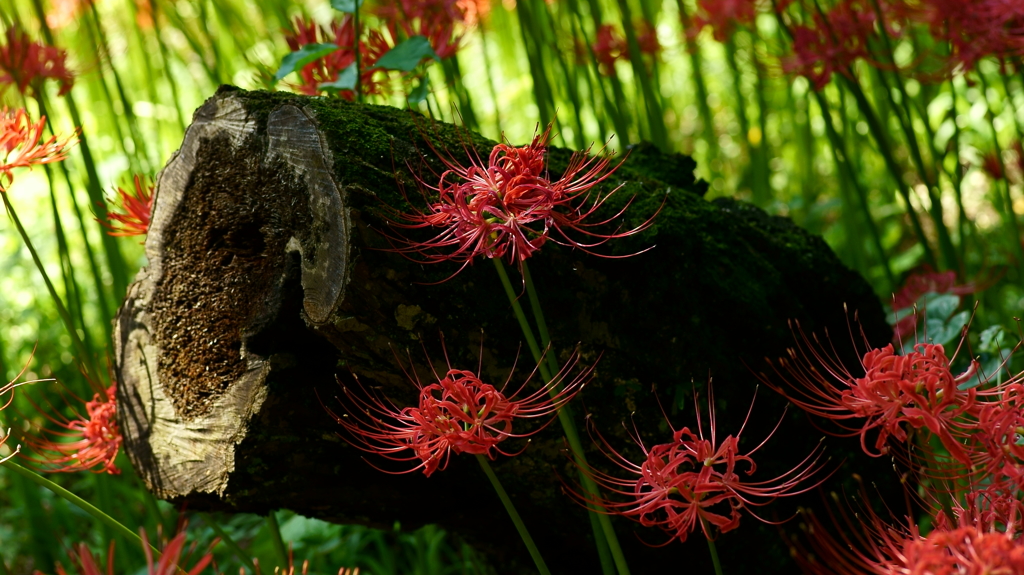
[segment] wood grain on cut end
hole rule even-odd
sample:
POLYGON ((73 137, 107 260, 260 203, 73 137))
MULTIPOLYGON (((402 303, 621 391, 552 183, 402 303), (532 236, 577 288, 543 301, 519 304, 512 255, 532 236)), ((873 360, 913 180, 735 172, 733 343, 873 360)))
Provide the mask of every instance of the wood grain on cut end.
POLYGON ((328 315, 343 291, 347 253, 345 212, 313 121, 293 106, 277 112, 268 129, 258 128, 232 93, 216 97, 199 109, 182 145, 158 179, 156 207, 147 246, 150 266, 139 273, 117 320, 117 359, 121 372, 122 408, 128 452, 157 494, 221 493, 234 466, 234 447, 267 394, 263 383, 272 366, 269 357, 251 348, 277 316, 291 260, 301 253, 303 283, 311 317, 328 315))

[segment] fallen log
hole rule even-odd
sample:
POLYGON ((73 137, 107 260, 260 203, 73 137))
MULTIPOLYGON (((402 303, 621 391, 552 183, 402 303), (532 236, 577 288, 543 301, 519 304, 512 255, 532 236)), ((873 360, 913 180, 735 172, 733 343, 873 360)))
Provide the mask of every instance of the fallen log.
MULTIPOLYGON (((437 522, 487 553, 502 573, 530 572, 532 563, 476 462, 455 456, 443 472, 388 475, 373 468, 389 464, 348 445, 328 410, 344 412, 339 384, 373 389, 401 405, 412 405, 417 395, 404 370, 428 376, 430 367, 443 368, 442 335, 452 364, 474 371, 480 359, 483 379, 504 382, 518 360, 513 382, 520 384, 533 367, 492 264, 479 261, 449 279, 457 265, 423 265, 394 252, 386 236, 410 232, 389 226, 388 212, 422 205, 415 176, 428 180, 444 170, 437 151, 464 161, 471 148, 485 159, 495 143, 408 111, 335 100, 222 88, 196 112, 181 147, 158 177, 152 222, 146 244, 148 266, 139 272, 114 323, 119 407, 127 454, 153 494, 195 508, 264 513, 280 507, 331 521, 410 527, 437 522)), ((621 185, 602 210, 611 216, 632 200, 621 226, 634 227, 662 208, 650 230, 594 248, 608 259, 548 242, 530 262, 553 336, 553 353, 564 362, 577 347, 585 365, 597 362, 592 380, 573 407, 578 427, 589 421, 627 456, 639 456, 621 423, 631 419, 646 442, 665 442, 670 438, 658 399, 676 428, 695 425, 692 395, 714 377, 720 434, 736 433, 746 414, 757 383, 747 366, 763 369, 763 358, 781 356, 793 340, 786 321, 797 318, 807 330, 846 334, 845 304, 856 312, 869 340, 880 346, 891 338, 880 304, 863 278, 842 265, 821 239, 743 202, 703 199, 705 186, 693 178, 693 160, 639 145, 602 188, 604 194, 621 185)), ((555 573, 598 572, 586 512, 561 492, 577 476, 556 423, 535 436, 522 455, 495 460, 494 466, 555 573)), ((735 572, 788 573, 794 569, 773 528, 746 516, 738 530, 719 537, 718 546, 735 572)), ((634 574, 684 562, 705 573, 711 568, 701 536, 654 550, 644 545, 666 540, 660 532, 617 518, 615 524, 634 574)), ((792 410, 758 459, 760 477, 773 477, 793 466, 817 444, 822 434, 792 410)), ((749 450, 771 431, 786 401, 762 389, 741 446, 749 450)), ((849 460, 832 481, 842 481, 854 464, 861 474, 888 473, 889 463, 860 456, 856 442, 829 441, 831 455, 849 460)), ((784 518, 799 504, 814 505, 816 493, 787 502, 767 517, 784 518)), ((549 168, 554 175, 566 169, 570 151, 550 149, 549 168)), ((591 445, 590 462, 611 472, 615 468, 591 445)), ((851 349, 844 336, 835 347, 851 349)))

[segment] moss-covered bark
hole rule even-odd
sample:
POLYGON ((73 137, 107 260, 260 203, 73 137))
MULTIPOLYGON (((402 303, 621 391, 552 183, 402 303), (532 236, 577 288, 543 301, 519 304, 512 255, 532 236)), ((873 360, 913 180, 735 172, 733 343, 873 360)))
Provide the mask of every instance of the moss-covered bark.
MULTIPOLYGON (((519 353, 521 337, 490 261, 476 262, 451 279, 452 265, 421 265, 389 250, 387 211, 423 201, 413 176, 443 172, 437 149, 463 161, 470 146, 485 158, 495 143, 403 110, 275 93, 246 92, 225 86, 212 101, 241 101, 255 128, 241 148, 254 157, 235 203, 259 210, 306 210, 300 177, 261 158, 267 147, 266 120, 283 106, 297 106, 313 118, 331 157, 331 171, 351 220, 347 280, 343 298, 325 321, 311 321, 303 306, 300 251, 281 251, 290 229, 309 219, 307 214, 262 214, 256 227, 241 209, 188 214, 205 200, 187 195, 174 218, 179 229, 206 226, 249 238, 252 254, 236 245, 229 261, 223 245, 192 247, 188 257, 207 259, 205 275, 244 257, 260 260, 251 280, 269 302, 237 301, 242 318, 229 325, 251 355, 266 363, 266 398, 242 425, 226 487, 217 493, 159 491, 162 462, 152 460, 145 434, 129 438, 130 454, 149 484, 164 496, 189 501, 192 509, 206 506, 259 512, 281 507, 329 520, 412 527, 432 521, 457 532, 488 553, 503 573, 530 572, 530 560, 475 461, 454 457, 447 469, 432 476, 382 474, 362 460, 363 453, 345 443, 323 405, 341 412, 338 383, 376 388, 399 403, 413 401, 417 392, 403 374, 396 357, 427 375, 428 358, 440 369, 442 333, 453 365, 475 370, 482 344, 484 380, 504 381, 519 353), (298 199, 267 198, 268 191, 298 199)), ((649 231, 595 248, 602 255, 636 255, 617 259, 597 257, 549 242, 530 264, 551 328, 555 353, 564 361, 578 343, 584 362, 597 362, 594 378, 574 407, 582 429, 584 412, 602 435, 629 457, 639 458, 622 424, 633 425, 651 445, 671 438, 657 397, 675 428, 695 425, 692 396, 713 376, 720 435, 736 432, 746 416, 757 382, 749 370, 764 368, 763 358, 781 356, 793 340, 786 322, 797 318, 807 330, 846 334, 844 304, 857 311, 868 339, 880 345, 891 337, 879 303, 861 277, 843 266, 821 239, 743 202, 703 199, 704 185, 694 180, 692 160, 639 145, 602 189, 618 189, 603 209, 609 215, 632 200, 622 226, 634 226, 661 209, 649 231)), ((575 476, 556 423, 537 435, 523 454, 493 463, 555 573, 598 572, 584 511, 561 493, 575 476)), ((710 571, 705 544, 699 536, 655 550, 640 542, 661 543, 666 536, 624 520, 614 521, 634 573, 710 571)), ((746 516, 740 528, 717 539, 729 572, 790 573, 794 568, 773 527, 746 516)), ((771 478, 791 468, 818 444, 821 435, 802 414, 789 412, 775 437, 758 454, 758 478, 771 478)), ((740 448, 755 447, 782 416, 785 401, 762 388, 740 448)), ((888 474, 888 463, 859 456, 856 444, 830 438, 829 450, 840 469, 826 487, 846 479, 853 465, 863 474, 888 474)), ((212 174, 226 160, 237 171, 240 159, 210 145, 196 163, 212 174)), ((819 496, 812 494, 757 511, 767 519, 784 519, 799 504, 814 506, 819 496)), ((554 176, 564 170, 571 152, 552 148, 548 167, 554 176)), ((529 373, 529 359, 522 353, 513 384, 529 373)), ((608 470, 615 469, 592 447, 590 461, 608 470)), ((139 328, 122 310, 121 334, 139 328)), ((189 408, 180 408, 180 427, 189 428, 189 408)), ((834 342, 839 350, 851 349, 845 335, 834 342)), ((190 310, 186 307, 173 311, 187 324, 190 310)), ((167 279, 143 278, 159 287, 167 279)), ((120 363, 122 374, 138 368, 120 363)), ((302 232, 302 243, 317 235, 302 232)), ((375 466, 389 463, 367 456, 375 466)))

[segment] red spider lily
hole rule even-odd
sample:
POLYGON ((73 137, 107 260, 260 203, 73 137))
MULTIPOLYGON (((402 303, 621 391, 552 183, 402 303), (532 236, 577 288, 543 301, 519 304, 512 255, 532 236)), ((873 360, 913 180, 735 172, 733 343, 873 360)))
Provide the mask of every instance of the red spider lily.
POLYGON ((976 421, 972 426, 973 430, 970 454, 971 462, 970 471, 982 478, 989 478, 995 490, 1015 493, 1024 487, 1024 446, 1020 442, 1024 434, 1024 372, 1008 379, 995 388, 978 393, 981 398, 987 400, 980 403, 976 415, 976 421), (1000 487, 1007 481, 1014 487, 1000 487))
POLYGON ((49 78, 57 80, 60 84, 59 95, 63 95, 71 89, 74 79, 72 75, 66 68, 66 53, 56 48, 32 41, 28 35, 15 26, 6 31, 6 43, 0 46, 0 85, 14 86, 23 94, 27 94, 30 88, 37 92, 41 89, 42 82, 49 78))
POLYGON ((783 68, 788 73, 802 75, 809 79, 817 90, 823 89, 835 72, 850 76, 850 66, 858 59, 869 59, 868 38, 874 34, 876 14, 870 2, 847 1, 838 3, 827 15, 815 14, 813 26, 797 25, 792 28, 793 42, 793 54, 783 60, 783 68))
POLYGON ((521 399, 516 399, 536 372, 536 367, 520 388, 510 395, 505 393, 515 368, 500 390, 482 381, 477 373, 452 368, 445 353, 448 370, 443 377, 434 372, 435 383, 424 386, 416 373, 404 372, 420 391, 418 406, 399 408, 391 400, 377 396, 365 398, 344 386, 345 395, 353 408, 341 416, 327 410, 344 427, 354 447, 397 461, 420 461, 415 467, 396 473, 408 473, 422 469, 426 476, 446 467, 451 453, 464 453, 485 455, 494 460, 497 454, 512 456, 520 452, 504 452, 497 444, 509 438, 522 438, 535 434, 550 423, 550 419, 531 432, 513 433, 513 422, 518 419, 534 419, 552 416, 584 387, 592 375, 593 366, 583 368, 576 377, 564 383, 578 362, 578 355, 574 354, 553 380, 521 399))
MULTIPOLYGON (((163 546, 159 560, 155 563, 145 530, 139 529, 147 562, 147 575, 197 575, 205 570, 213 560, 212 549, 220 541, 216 538, 205 554, 198 558, 191 568, 187 570, 182 563, 187 563, 195 552, 195 544, 190 546, 187 556, 182 559, 182 554, 185 549, 186 535, 183 530, 163 546)), ((73 547, 70 554, 72 569, 78 575, 114 575, 114 553, 115 545, 112 540, 108 549, 106 570, 103 569, 97 559, 83 542, 73 547)), ((57 575, 69 575, 62 564, 58 564, 55 569, 57 575)), ((33 575, 43 575, 37 569, 33 575)))
POLYGON ((1001 180, 1007 178, 1003 168, 1003 163, 998 153, 994 150, 984 154, 982 156, 981 168, 994 180, 1001 180))
POLYGON ((977 409, 976 388, 960 389, 960 385, 975 377, 978 363, 972 360, 970 369, 957 377, 950 372, 951 361, 941 345, 920 343, 905 355, 896 355, 892 345, 870 350, 860 360, 864 375, 857 378, 835 359, 822 350, 815 335, 815 345, 801 332, 797 347, 788 349, 789 358, 769 363, 777 374, 791 385, 784 388, 760 373, 761 380, 806 412, 839 423, 847 433, 837 433, 841 436, 859 435, 864 453, 877 457, 887 453, 889 437, 904 443, 908 437, 906 426, 916 429, 924 428, 936 435, 955 460, 970 466, 971 460, 962 443, 964 429, 957 420, 962 416, 975 414, 977 409), (868 447, 868 432, 878 431, 873 449, 868 447), (846 425, 847 420, 856 422, 852 427, 846 425))
POLYGON ((114 204, 115 209, 108 211, 107 218, 112 223, 100 222, 108 231, 108 235, 115 236, 131 236, 146 235, 149 227, 154 196, 153 195, 155 184, 145 182, 144 178, 134 175, 134 192, 129 192, 120 187, 116 188, 119 197, 114 204))
POLYGON ((969 70, 974 68, 978 61, 986 57, 1012 58, 1024 53, 1024 5, 1021 0, 923 0, 919 2, 908 3, 903 7, 914 21, 926 23, 934 37, 948 47, 950 54, 943 57, 948 62, 947 69, 950 73, 956 69, 969 70))
POLYGON ((843 532, 838 539, 832 535, 821 521, 811 514, 806 515, 808 548, 794 541, 792 554, 804 573, 816 575, 895 575, 899 574, 972 575, 1016 574, 1024 572, 1024 545, 1020 539, 1020 524, 1012 522, 1001 527, 995 523, 978 520, 978 515, 959 506, 953 508, 956 521, 952 526, 940 512, 931 532, 923 536, 916 524, 908 521, 908 527, 889 526, 866 504, 861 512, 852 517, 843 509, 842 516, 853 536, 843 532))
MULTIPOLYGON (((336 81, 340 73, 355 62, 354 44, 355 32, 353 18, 347 14, 340 22, 333 22, 329 31, 312 21, 305 21, 297 16, 294 21, 294 31, 286 33, 286 41, 292 50, 299 50, 303 45, 319 43, 334 43, 339 49, 303 67, 299 72, 302 82, 294 87, 300 92, 307 95, 318 95, 324 92, 319 85, 336 81)), ((385 86, 379 79, 373 66, 390 48, 379 31, 370 30, 366 39, 360 41, 360 88, 364 94, 382 94, 385 86)), ((346 99, 352 100, 356 97, 352 90, 343 90, 338 93, 346 99)))
POLYGON ((464 16, 463 20, 467 26, 471 26, 475 25, 489 14, 491 10, 491 4, 490 0, 458 0, 457 5, 461 10, 464 16))
POLYGON ((458 24, 467 21, 471 12, 474 20, 478 11, 477 3, 464 0, 402 0, 395 2, 386 2, 374 8, 373 13, 387 23, 392 39, 405 38, 417 35, 425 36, 437 55, 442 59, 450 57, 459 50, 462 37, 456 30, 458 24))
MULTIPOLYGON (((629 60, 629 50, 627 40, 617 31, 616 27, 610 24, 603 24, 598 28, 592 48, 596 60, 602 73, 606 75, 613 75, 616 60, 629 60)), ((654 26, 646 21, 640 20, 635 27, 640 54, 655 56, 661 49, 654 26)))
POLYGON ((28 167, 60 161, 67 157, 66 148, 73 143, 74 135, 61 139, 53 135, 43 143, 42 139, 46 118, 42 117, 33 124, 24 109, 9 110, 5 106, 0 112, 0 193, 5 192, 7 187, 13 182, 13 169, 28 167))
POLYGON ((86 416, 76 415, 76 419, 69 419, 44 414, 51 422, 66 431, 43 430, 44 437, 27 437, 26 442, 43 456, 39 462, 46 464, 48 472, 70 472, 91 471, 95 473, 120 474, 114 462, 123 440, 118 424, 115 393, 116 385, 111 385, 103 394, 97 393, 92 400, 85 403, 86 416), (54 436, 57 440, 50 439, 44 435, 54 436), (74 441, 59 441, 70 438, 74 441))
POLYGON ((739 452, 740 439, 753 408, 753 400, 746 418, 738 433, 718 441, 713 397, 712 393, 709 397, 710 439, 705 435, 698 399, 694 398, 697 414, 697 434, 686 427, 674 432, 672 442, 647 448, 635 431, 632 437, 645 455, 645 460, 637 465, 619 453, 599 433, 597 438, 606 457, 636 477, 624 479, 592 469, 584 469, 605 491, 626 499, 622 501, 593 499, 575 492, 569 492, 579 501, 600 506, 610 513, 628 517, 646 526, 656 526, 670 534, 672 538, 683 542, 699 527, 707 538, 713 539, 712 524, 722 534, 738 527, 743 509, 762 522, 771 523, 755 514, 750 508, 766 505, 777 498, 802 493, 819 485, 824 478, 811 485, 800 485, 822 469, 821 452, 818 447, 791 470, 768 481, 747 481, 739 474, 752 475, 757 469, 751 456, 766 443, 774 431, 746 455, 739 452))
POLYGON ((613 75, 615 62, 624 56, 627 50, 625 39, 620 36, 613 25, 609 24, 603 24, 598 28, 592 48, 595 58, 599 65, 601 72, 607 75, 613 75))
POLYGON ((715 39, 721 42, 725 42, 737 26, 751 25, 756 17, 756 2, 752 0, 697 0, 698 11, 694 19, 695 28, 694 33, 700 30, 705 26, 711 26, 715 39))
POLYGON ((656 28, 649 22, 645 20, 639 20, 636 26, 637 40, 641 54, 653 55, 657 54, 661 49, 660 41, 658 41, 656 28))
POLYGON ((396 213, 391 225, 401 228, 443 228, 434 238, 419 242, 403 238, 388 238, 407 245, 394 250, 404 254, 414 253, 422 256, 422 263, 458 262, 462 264, 457 273, 477 257, 502 258, 517 266, 538 251, 549 240, 586 251, 611 239, 640 233, 651 225, 654 216, 632 230, 601 234, 591 230, 595 227, 606 226, 623 214, 628 205, 611 217, 595 222, 587 222, 619 187, 589 204, 591 188, 609 178, 618 166, 608 170, 611 158, 601 155, 590 157, 590 149, 574 154, 561 178, 553 181, 546 172, 545 159, 551 126, 526 146, 516 147, 506 143, 495 145, 486 163, 466 146, 471 162, 466 168, 452 158, 439 154, 446 168, 435 187, 416 177, 425 198, 430 194, 426 211, 396 213), (568 236, 572 231, 597 239, 592 243, 583 243, 568 236))

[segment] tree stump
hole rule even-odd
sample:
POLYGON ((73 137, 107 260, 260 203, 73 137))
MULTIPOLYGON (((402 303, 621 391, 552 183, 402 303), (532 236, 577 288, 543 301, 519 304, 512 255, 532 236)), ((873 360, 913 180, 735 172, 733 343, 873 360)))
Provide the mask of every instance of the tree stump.
MULTIPOLYGON (((427 180, 444 170, 435 149, 464 161, 471 147, 485 159, 495 143, 404 110, 327 99, 222 88, 197 111, 182 144, 158 178, 152 223, 145 247, 149 265, 139 273, 116 319, 115 348, 120 417, 128 456, 154 495, 197 508, 263 513, 280 507, 331 521, 410 527, 437 522, 487 553, 502 573, 531 572, 529 556, 476 462, 456 455, 443 472, 388 475, 373 468, 390 463, 347 445, 325 407, 341 412, 339 383, 373 388, 401 405, 413 404, 417 391, 402 369, 443 368, 442 333, 452 365, 474 371, 482 353, 482 379, 503 383, 519 357, 513 383, 521 383, 533 366, 491 262, 478 262, 449 279, 455 265, 422 265, 389 250, 387 209, 405 210, 420 200, 414 174, 427 180)), ((644 222, 665 202, 649 231, 595 248, 606 255, 642 254, 611 260, 549 243, 530 262, 560 362, 578 348, 584 363, 597 363, 593 378, 573 408, 581 429, 585 418, 627 456, 640 457, 621 424, 631 419, 650 445, 670 440, 658 398, 676 428, 695 425, 692 396, 713 375, 720 436, 738 431, 758 383, 752 372, 793 343, 786 320, 798 319, 806 329, 846 335, 844 304, 856 311, 868 339, 880 346, 891 338, 880 304, 862 278, 842 265, 821 239, 743 202, 703 199, 704 186, 693 178, 693 160, 641 145, 603 186, 604 193, 622 185, 602 209, 612 215, 632 198, 623 226, 644 222)), ((561 492, 577 477, 556 423, 535 436, 523 454, 493 464, 555 573, 599 572, 585 511, 561 492)), ((697 573, 711 568, 702 536, 654 549, 668 536, 619 518, 613 518, 634 574, 687 562, 697 573)), ((737 530, 722 535, 717 542, 731 572, 789 573, 794 569, 773 527, 746 516, 737 530)), ((822 437, 803 415, 790 411, 773 439, 759 453, 757 478, 770 478, 794 466, 822 437)), ((783 415, 784 400, 762 388, 740 447, 751 450, 783 415)), ((853 443, 829 439, 829 454, 866 474, 886 474, 890 463, 863 457, 853 443)), ((761 511, 779 520, 819 498, 813 493, 761 511)), ((550 149, 549 170, 555 176, 567 167, 570 151, 550 149)), ((592 444, 587 458, 600 469, 615 470, 592 444)), ((837 349, 852 350, 846 336, 834 339, 837 349)), ((835 474, 833 484, 849 475, 846 467, 835 474)))

